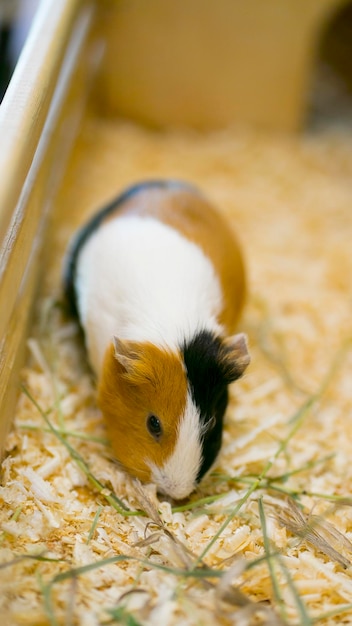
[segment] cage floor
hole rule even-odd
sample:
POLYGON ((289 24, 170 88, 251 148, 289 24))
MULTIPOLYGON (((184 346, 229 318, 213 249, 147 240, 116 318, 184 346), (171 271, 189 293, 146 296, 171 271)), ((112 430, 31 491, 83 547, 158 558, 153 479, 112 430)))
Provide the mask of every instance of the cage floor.
POLYGON ((31 355, 23 372, 23 387, 2 467, 0 494, 0 614, 4 626, 58 624, 200 625, 261 624, 352 624, 352 462, 352 396, 351 392, 352 344, 352 130, 337 127, 290 137, 235 129, 203 135, 184 131, 163 133, 142 129, 132 124, 87 117, 58 197, 51 226, 50 263, 46 270, 29 345, 31 355), (186 179, 198 185, 233 223, 245 252, 249 281, 249 298, 240 327, 248 333, 252 362, 244 378, 233 386, 226 422, 223 449, 215 468, 190 498, 181 504, 158 498, 152 485, 139 487, 113 464, 109 457, 104 428, 95 405, 93 384, 75 322, 66 315, 62 302, 60 275, 63 254, 73 230, 104 202, 135 180, 162 176, 186 179))

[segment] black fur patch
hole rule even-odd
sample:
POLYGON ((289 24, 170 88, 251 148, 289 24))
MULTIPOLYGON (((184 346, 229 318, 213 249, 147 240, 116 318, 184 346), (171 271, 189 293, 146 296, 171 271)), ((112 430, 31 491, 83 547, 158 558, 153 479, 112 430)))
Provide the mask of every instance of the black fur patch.
POLYGON ((221 447, 222 438, 223 420, 228 401, 228 387, 222 365, 223 349, 221 339, 214 334, 205 330, 200 332, 189 342, 183 346, 183 355, 192 397, 200 413, 201 426, 210 425, 205 433, 202 444, 203 452, 203 461, 197 477, 198 483, 213 463, 221 447))
POLYGON ((186 188, 196 190, 193 186, 185 182, 174 180, 147 180, 134 185, 128 188, 113 200, 97 212, 78 232, 74 238, 65 261, 63 276, 65 294, 73 313, 78 315, 77 304, 77 298, 74 285, 77 262, 80 252, 89 238, 99 227, 106 218, 120 208, 128 199, 142 191, 151 188, 156 187, 164 189, 186 188))

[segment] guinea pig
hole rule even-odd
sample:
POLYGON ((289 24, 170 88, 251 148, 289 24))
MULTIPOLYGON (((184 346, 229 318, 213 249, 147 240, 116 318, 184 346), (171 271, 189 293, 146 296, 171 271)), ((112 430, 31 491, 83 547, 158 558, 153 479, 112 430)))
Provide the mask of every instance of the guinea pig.
POLYGON ((188 496, 213 464, 221 447, 224 416, 228 401, 228 385, 242 375, 250 361, 245 334, 234 334, 245 296, 245 273, 243 259, 237 240, 225 220, 197 189, 187 183, 163 180, 144 182, 129 188, 96 214, 75 236, 66 260, 65 291, 83 329, 89 361, 97 379, 97 401, 105 420, 112 449, 117 461, 132 475, 144 482, 154 482, 160 492, 177 500, 188 496))

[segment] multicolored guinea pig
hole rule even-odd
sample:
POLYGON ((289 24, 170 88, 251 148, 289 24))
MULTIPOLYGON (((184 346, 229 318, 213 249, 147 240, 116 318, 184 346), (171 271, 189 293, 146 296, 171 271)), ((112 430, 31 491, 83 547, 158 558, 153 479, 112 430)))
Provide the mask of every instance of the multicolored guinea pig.
POLYGON ((166 181, 146 181, 130 188, 95 215, 75 238, 67 259, 65 281, 66 293, 78 316, 83 329, 90 363, 97 376, 99 406, 105 418, 113 451, 121 465, 131 474, 146 482, 155 482, 159 491, 177 500, 188 496, 213 464, 221 447, 223 420, 228 400, 228 385, 242 375, 250 360, 244 334, 233 334, 243 305, 245 289, 244 267, 238 244, 225 220, 194 187, 185 183, 166 181))

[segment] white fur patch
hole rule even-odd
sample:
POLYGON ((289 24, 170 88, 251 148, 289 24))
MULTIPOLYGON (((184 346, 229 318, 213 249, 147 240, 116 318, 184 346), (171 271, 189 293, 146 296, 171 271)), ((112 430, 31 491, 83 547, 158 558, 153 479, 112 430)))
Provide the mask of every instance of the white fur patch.
POLYGON ((193 491, 196 486, 196 480, 202 461, 201 431, 200 427, 199 414, 197 409, 192 401, 190 394, 188 394, 185 412, 180 421, 176 445, 174 451, 161 468, 147 461, 152 470, 152 481, 156 484, 160 491, 176 499, 181 499, 186 497, 193 491))
POLYGON ((99 373, 106 348, 114 335, 120 338, 143 342, 148 341, 160 346, 175 349, 199 330, 221 331, 216 319, 221 309, 222 296, 220 284, 210 260, 205 256, 200 248, 171 227, 151 217, 127 216, 108 221, 92 234, 79 255, 76 278, 78 297, 78 307, 83 327, 86 333, 87 346, 91 365, 99 373))

